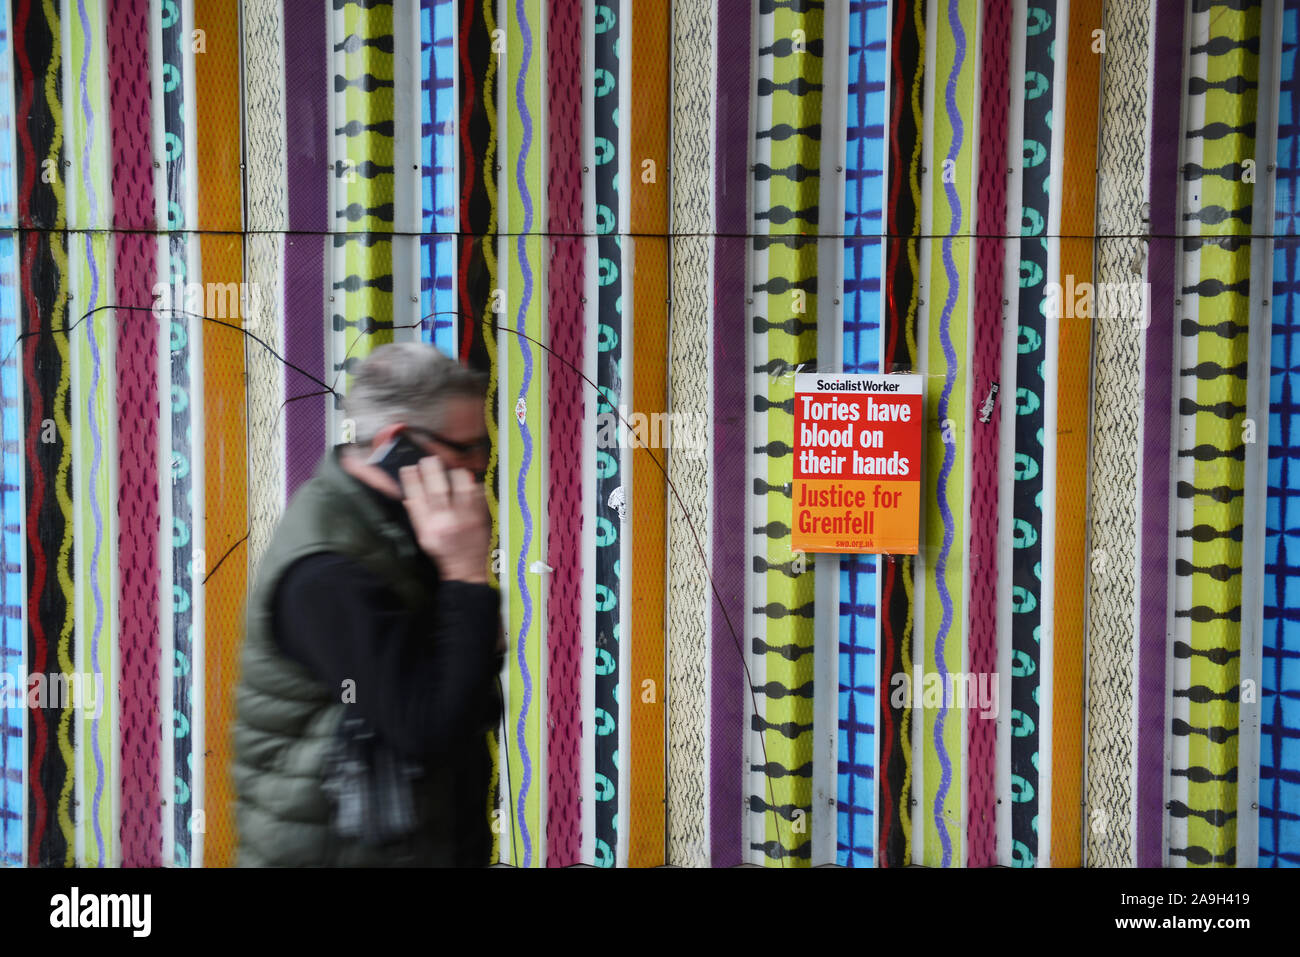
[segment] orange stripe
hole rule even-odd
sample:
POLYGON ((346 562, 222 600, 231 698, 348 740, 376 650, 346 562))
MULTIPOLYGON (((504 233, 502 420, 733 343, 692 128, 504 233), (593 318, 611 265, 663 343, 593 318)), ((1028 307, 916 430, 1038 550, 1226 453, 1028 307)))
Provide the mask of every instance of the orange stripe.
MULTIPOLYGON (((220 563, 220 569, 206 582, 204 627, 205 675, 204 865, 232 866, 236 846, 230 736, 247 579, 246 552, 242 540, 248 532, 244 337, 239 329, 205 321, 203 328, 204 530, 205 576, 220 563)), ((240 166, 240 60, 237 5, 221 0, 195 0, 195 30, 202 30, 206 49, 195 56, 199 229, 233 231, 231 235, 203 235, 200 239, 203 283, 238 283, 242 281, 242 180, 240 166)))
MULTIPOLYGON (((633 239, 633 412, 649 415, 666 410, 667 303, 667 241, 645 235, 665 236, 668 226, 669 45, 671 10, 670 3, 638 3, 633 6, 630 156, 627 165, 631 187, 631 232, 641 235, 633 239), (645 161, 653 161, 653 173, 645 161)), ((629 686, 625 686, 631 723, 629 866, 657 866, 665 863, 665 743, 663 697, 666 691, 665 656, 666 486, 664 476, 649 455, 665 462, 664 449, 633 452, 631 553, 633 561, 629 686)))
MULTIPOLYGON (((1063 301, 1058 357, 1056 519, 1053 646, 1051 865, 1081 867, 1084 622, 1087 470, 1091 318, 1069 318, 1063 301)), ((1093 281, 1093 258, 1100 54, 1093 51, 1093 31, 1101 28, 1101 0, 1074 0, 1070 6, 1064 148, 1062 236, 1061 244, 1060 281, 1064 289, 1071 275, 1075 284, 1093 281)))

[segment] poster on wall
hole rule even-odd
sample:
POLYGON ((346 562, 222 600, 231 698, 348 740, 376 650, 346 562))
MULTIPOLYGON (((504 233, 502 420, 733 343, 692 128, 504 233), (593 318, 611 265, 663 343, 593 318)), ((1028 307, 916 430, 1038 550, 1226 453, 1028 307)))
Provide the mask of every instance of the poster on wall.
POLYGON ((918 549, 922 412, 921 375, 796 374, 794 466, 792 490, 792 549, 806 552, 916 554, 918 549))

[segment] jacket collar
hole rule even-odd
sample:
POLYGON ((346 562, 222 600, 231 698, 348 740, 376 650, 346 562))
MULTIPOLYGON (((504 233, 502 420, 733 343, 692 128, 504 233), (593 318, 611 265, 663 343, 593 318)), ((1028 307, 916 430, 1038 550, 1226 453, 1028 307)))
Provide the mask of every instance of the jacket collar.
POLYGON ((385 510, 378 500, 380 493, 361 482, 342 468, 339 458, 345 445, 337 445, 325 452, 318 465, 315 474, 330 491, 347 499, 349 506, 361 519, 366 526, 376 530, 391 544, 396 552, 404 559, 414 557, 417 551, 412 528, 409 522, 401 523, 385 510))

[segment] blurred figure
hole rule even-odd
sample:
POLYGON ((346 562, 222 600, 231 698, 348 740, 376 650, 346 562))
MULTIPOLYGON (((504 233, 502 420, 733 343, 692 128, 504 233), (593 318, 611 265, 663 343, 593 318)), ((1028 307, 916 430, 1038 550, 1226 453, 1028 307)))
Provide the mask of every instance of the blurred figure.
POLYGON ((355 441, 330 449, 291 500, 260 563, 249 595, 234 735, 240 866, 482 866, 489 863, 489 761, 486 734, 500 719, 499 673, 505 648, 496 589, 487 582, 489 522, 481 476, 490 453, 484 414, 485 379, 423 343, 379 346, 359 367, 344 405, 355 441))

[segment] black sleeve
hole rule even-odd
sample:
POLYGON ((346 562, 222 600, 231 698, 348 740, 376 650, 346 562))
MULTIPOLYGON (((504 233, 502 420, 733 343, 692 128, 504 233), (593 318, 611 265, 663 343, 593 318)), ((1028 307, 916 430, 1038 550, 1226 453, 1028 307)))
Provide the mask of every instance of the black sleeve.
POLYGON ((357 562, 333 553, 320 553, 295 561, 282 579, 275 596, 273 629, 278 648, 344 697, 346 680, 354 681, 355 709, 400 753, 411 759, 434 758, 450 753, 496 722, 500 712, 496 680, 503 658, 495 651, 501 628, 498 593, 491 586, 454 581, 429 581, 436 590, 434 621, 417 621, 382 580, 357 562))

